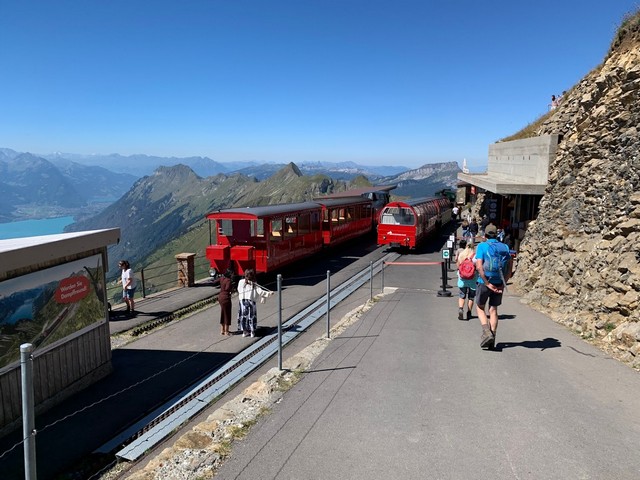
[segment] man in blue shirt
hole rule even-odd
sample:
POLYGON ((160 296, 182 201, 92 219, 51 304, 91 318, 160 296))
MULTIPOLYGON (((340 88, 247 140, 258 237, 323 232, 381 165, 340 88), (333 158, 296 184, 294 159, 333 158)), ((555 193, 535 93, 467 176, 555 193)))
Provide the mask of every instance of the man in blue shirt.
POLYGON ((476 268, 478 275, 478 286, 476 294, 477 315, 482 326, 481 347, 491 349, 495 346, 495 337, 498 324, 498 307, 501 303, 503 290, 511 274, 512 268, 510 255, 504 269, 489 270, 484 267, 495 262, 495 257, 509 253, 509 247, 496 240, 497 228, 491 223, 485 229, 485 235, 486 241, 479 244, 476 251, 476 268), (485 304, 489 301, 489 319, 485 312, 485 304))

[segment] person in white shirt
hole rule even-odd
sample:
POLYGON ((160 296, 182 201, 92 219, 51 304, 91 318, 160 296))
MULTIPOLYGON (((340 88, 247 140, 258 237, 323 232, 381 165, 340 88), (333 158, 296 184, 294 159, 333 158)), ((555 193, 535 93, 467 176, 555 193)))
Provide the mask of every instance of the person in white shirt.
POLYGON ((257 307, 256 300, 260 297, 262 302, 266 298, 271 296, 275 293, 257 285, 255 272, 252 268, 245 271, 245 277, 239 281, 238 286, 239 301, 238 322, 238 330, 242 330, 243 337, 249 336, 254 337, 257 326, 257 307))
POLYGON ((134 297, 137 284, 136 279, 128 261, 122 259, 119 263, 119 268, 122 270, 120 282, 122 284, 123 292, 123 299, 127 305, 127 312, 135 316, 135 308, 134 297))

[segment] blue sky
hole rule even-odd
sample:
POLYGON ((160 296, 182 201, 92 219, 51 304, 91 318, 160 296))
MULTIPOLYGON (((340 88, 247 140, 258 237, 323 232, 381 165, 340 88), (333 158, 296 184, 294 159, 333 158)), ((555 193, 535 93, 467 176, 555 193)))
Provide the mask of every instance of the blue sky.
POLYGON ((0 0, 0 147, 36 153, 50 152, 143 154, 167 156, 206 156, 221 162, 248 160, 283 162, 352 160, 362 164, 418 166, 433 162, 466 160, 472 168, 486 164, 489 144, 515 132, 544 113, 552 95, 568 89, 602 61, 623 15, 639 8, 639 0, 434 1, 402 0, 214 0, 152 1, 88 0, 66 1, 0 0))

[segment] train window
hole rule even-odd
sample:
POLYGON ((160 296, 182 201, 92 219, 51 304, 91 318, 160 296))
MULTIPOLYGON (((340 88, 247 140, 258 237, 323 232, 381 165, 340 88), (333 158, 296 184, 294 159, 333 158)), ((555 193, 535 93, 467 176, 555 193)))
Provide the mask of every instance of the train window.
POLYGON ((297 234, 297 217, 286 217, 285 220, 285 235, 290 237, 292 236, 296 236, 297 234))
POLYGON ((402 208, 401 211, 400 220, 400 224, 405 225, 413 225, 415 222, 415 217, 412 210, 406 208, 402 208))
POLYGON ((300 216, 298 220, 299 220, 298 225, 298 230, 299 234, 306 234, 310 232, 311 230, 310 219, 310 215, 309 213, 305 213, 300 216))
POLYGON ((251 236, 254 237, 264 237, 264 220, 262 219, 258 219, 255 221, 251 221, 251 236))
POLYGON ((320 216, 319 212, 313 212, 311 215, 311 224, 310 222, 311 231, 317 231, 321 230, 320 224, 321 224, 320 220, 320 216))
POLYGON ((228 220, 222 219, 223 220, 218 220, 218 233, 219 235, 228 236, 233 236, 232 220, 228 220))
POLYGON ((271 240, 281 240, 282 234, 282 219, 272 219, 271 222, 271 229, 270 236, 271 240))

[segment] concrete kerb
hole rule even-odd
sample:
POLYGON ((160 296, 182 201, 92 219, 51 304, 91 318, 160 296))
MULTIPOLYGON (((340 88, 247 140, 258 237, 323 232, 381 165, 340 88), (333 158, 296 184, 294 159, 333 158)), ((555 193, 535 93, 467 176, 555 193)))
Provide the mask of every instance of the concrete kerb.
POLYGON ((124 463, 120 463, 99 478, 106 480, 117 478, 127 478, 133 480, 146 480, 183 477, 212 478, 230 453, 233 441, 244 437, 259 418, 269 413, 272 406, 279 402, 284 393, 299 381, 304 373, 331 342, 357 321, 385 295, 393 293, 397 288, 385 287, 383 292, 347 313, 343 318, 330 329, 330 338, 320 337, 297 354, 283 361, 283 370, 273 367, 237 396, 218 408, 203 421, 175 440, 172 446, 167 448, 149 460, 145 466, 136 471, 136 466, 124 463), (128 475, 128 470, 135 470, 128 475))

